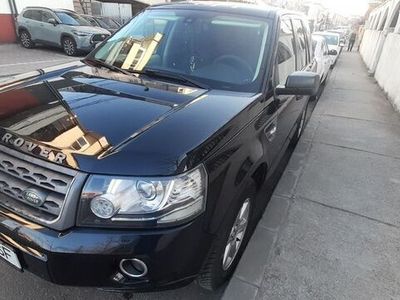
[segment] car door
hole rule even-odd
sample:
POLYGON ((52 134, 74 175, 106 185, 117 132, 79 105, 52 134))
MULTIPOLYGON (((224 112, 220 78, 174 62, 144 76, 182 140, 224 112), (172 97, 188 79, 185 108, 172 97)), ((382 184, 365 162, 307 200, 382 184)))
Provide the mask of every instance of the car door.
MULTIPOLYGON (((280 29, 279 33, 277 54, 275 62, 274 75, 274 79, 273 84, 275 87, 279 85, 285 85, 288 76, 296 71, 296 44, 294 32, 290 17, 283 16, 280 21, 280 29)), ((277 109, 275 125, 276 136, 275 141, 272 147, 270 156, 273 158, 275 163, 277 162, 277 158, 282 151, 289 137, 293 121, 293 117, 291 112, 293 104, 296 100, 296 95, 274 95, 274 99, 277 109)))
POLYGON ((331 64, 331 59, 329 55, 329 50, 327 45, 325 41, 322 42, 323 56, 323 60, 324 74, 325 78, 326 78, 329 72, 331 64))
MULTIPOLYGON (((311 53, 311 40, 309 31, 308 26, 300 17, 295 16, 292 20, 293 28, 295 36, 296 46, 296 71, 316 71, 312 70, 311 53)), ((288 113, 289 125, 292 126, 291 130, 295 129, 296 122, 299 118, 303 110, 309 99, 309 96, 300 96, 296 95, 294 100, 288 108, 288 113)))
POLYGON ((31 36, 31 39, 35 41, 40 39, 40 28, 41 18, 40 11, 36 9, 29 9, 24 13, 24 17, 26 18, 25 24, 24 24, 31 36))
POLYGON ((56 19, 56 17, 51 11, 44 10, 40 11, 40 18, 41 16, 40 23, 40 40, 49 44, 58 44, 60 40, 59 34, 59 30, 58 25, 56 25, 49 23, 49 19, 56 19))
POLYGON ((320 39, 313 39, 314 58, 314 60, 316 64, 316 71, 322 78, 324 71, 324 67, 323 44, 322 44, 320 39))

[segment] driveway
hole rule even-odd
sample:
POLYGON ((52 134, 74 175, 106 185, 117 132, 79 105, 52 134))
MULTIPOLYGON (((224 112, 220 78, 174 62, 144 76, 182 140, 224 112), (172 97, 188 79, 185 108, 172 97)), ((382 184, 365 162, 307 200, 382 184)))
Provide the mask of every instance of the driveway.
POLYGON ((107 292, 91 288, 83 288, 59 286, 53 284, 45 281, 27 272, 22 273, 5 263, 0 262, 0 272, 1 276, 0 293, 0 299, 15 300, 27 299, 32 300, 68 299, 81 300, 91 299, 102 300, 121 300, 125 299, 140 300, 154 299, 171 300, 212 300, 220 299, 224 290, 222 289, 216 292, 208 292, 200 288, 194 283, 186 287, 180 289, 168 291, 151 293, 134 293, 130 298, 126 295, 107 292))
POLYGON ((54 48, 40 47, 29 49, 24 48, 18 44, 5 44, 0 46, 0 78, 3 78, 7 76, 14 75, 35 70, 37 69, 65 63, 72 61, 81 59, 81 57, 70 57, 64 54, 61 49, 54 48))

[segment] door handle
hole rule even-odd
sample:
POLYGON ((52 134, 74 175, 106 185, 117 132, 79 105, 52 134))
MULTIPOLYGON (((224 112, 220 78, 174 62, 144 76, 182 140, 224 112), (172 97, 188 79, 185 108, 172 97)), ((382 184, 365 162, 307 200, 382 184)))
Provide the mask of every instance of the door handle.
POLYGON ((264 133, 266 137, 269 142, 272 142, 276 136, 277 130, 277 124, 278 123, 274 122, 265 128, 264 133))

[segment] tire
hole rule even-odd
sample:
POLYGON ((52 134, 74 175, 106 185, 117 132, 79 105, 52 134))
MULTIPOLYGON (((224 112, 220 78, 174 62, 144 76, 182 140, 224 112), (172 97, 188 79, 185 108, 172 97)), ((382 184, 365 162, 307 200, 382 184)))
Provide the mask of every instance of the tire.
POLYGON ((77 47, 76 43, 74 39, 70 37, 64 37, 62 40, 62 46, 64 53, 68 55, 69 56, 76 56, 78 53, 77 47))
POLYGON ((204 289, 212 291, 216 289, 220 286, 232 275, 249 240, 254 227, 253 209, 255 205, 256 185, 252 180, 251 182, 242 195, 235 208, 226 219, 215 239, 201 271, 197 279, 197 283, 204 289), (237 249, 235 254, 228 255, 227 251, 229 243, 237 245, 237 249), (245 216, 246 206, 248 212, 246 225, 243 226, 243 220, 241 221, 239 215, 245 216), (244 227, 243 234, 239 241, 239 235, 234 235, 241 233, 239 228, 243 228, 244 227), (242 225, 238 226, 238 220, 242 225))
POLYGON ((31 37, 30 33, 26 30, 21 30, 20 33, 19 37, 21 45, 25 48, 30 49, 34 47, 35 45, 31 38, 31 37))

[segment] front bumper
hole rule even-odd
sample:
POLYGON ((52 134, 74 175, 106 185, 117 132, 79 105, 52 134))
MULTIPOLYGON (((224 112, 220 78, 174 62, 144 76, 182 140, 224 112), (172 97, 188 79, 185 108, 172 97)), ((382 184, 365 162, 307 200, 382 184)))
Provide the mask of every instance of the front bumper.
POLYGON ((31 272, 46 280, 63 285, 100 287, 113 290, 136 290, 141 291, 171 288, 189 283, 196 277, 208 252, 213 237, 203 232, 203 217, 201 216, 188 224, 169 229, 143 230, 118 230, 79 228, 74 228, 65 232, 58 232, 27 221, 0 207, 0 240, 14 248, 21 263, 23 269, 31 272), (148 273, 144 278, 136 279, 118 275, 120 260, 129 258, 137 258, 145 262, 148 268, 148 273))
MULTIPOLYGON (((83 51, 89 52, 93 50, 95 48, 96 44, 100 43, 102 41, 94 41, 92 40, 93 36, 76 36, 75 34, 74 38, 76 42, 77 48, 78 50, 83 51)), ((104 35, 105 37, 104 39, 108 37, 108 35, 104 35)))

